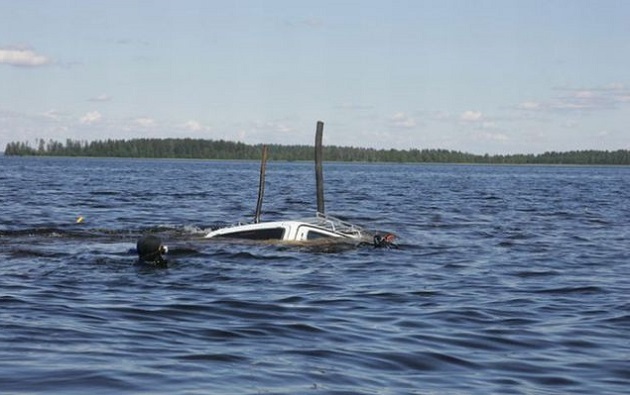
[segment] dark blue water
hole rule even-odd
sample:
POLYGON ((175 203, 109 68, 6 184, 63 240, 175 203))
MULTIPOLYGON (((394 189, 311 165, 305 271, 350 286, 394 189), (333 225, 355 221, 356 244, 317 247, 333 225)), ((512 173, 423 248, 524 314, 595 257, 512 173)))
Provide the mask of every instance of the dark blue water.
MULTIPOLYGON (((247 245, 201 239, 206 229, 252 217, 256 201, 259 163, 153 160, 0 158, 0 393, 293 394, 627 394, 630 382, 630 167, 501 167, 489 166, 324 164, 328 211, 371 229, 392 231, 399 236, 400 249, 290 247, 275 245, 247 245), (137 265, 132 250, 139 235, 158 234, 171 248, 167 269, 137 265), (86 220, 76 225, 78 215, 86 220)), ((306 163, 269 163, 263 219, 311 215, 315 210, 313 165, 306 163)))

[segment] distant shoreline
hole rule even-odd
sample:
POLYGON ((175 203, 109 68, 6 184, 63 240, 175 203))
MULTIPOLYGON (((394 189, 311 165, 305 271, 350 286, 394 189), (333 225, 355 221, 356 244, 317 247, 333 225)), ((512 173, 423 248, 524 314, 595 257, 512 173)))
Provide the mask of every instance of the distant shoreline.
MULTIPOLYGON (((560 163, 498 163, 452 162, 384 162, 373 161, 371 162, 351 161, 342 161, 328 160, 324 158, 324 163, 332 164, 355 165, 377 165, 386 166, 407 165, 411 166, 415 165, 438 166, 478 166, 482 167, 486 166, 511 167, 561 167, 568 168, 573 167, 577 168, 584 167, 600 167, 605 168, 628 167, 630 164, 582 164, 560 163)), ((0 152, 0 157, 15 158, 54 159, 65 160, 63 159, 96 160, 118 160, 123 161, 127 160, 150 161, 179 161, 229 163, 229 162, 258 164, 261 159, 220 159, 198 158, 177 158, 167 157, 163 158, 153 157, 120 157, 98 156, 80 156, 42 155, 24 155, 20 156, 12 155, 4 155, 0 152)), ((268 160, 268 162, 277 163, 294 163, 298 164, 311 165, 313 161, 312 160, 268 160)))
MULTIPOLYGON (((7 144, 4 156, 80 157, 97 158, 189 159, 206 160, 260 160, 262 144, 252 145, 238 142, 186 138, 184 139, 147 139, 83 141, 66 140, 65 144, 60 142, 40 139, 36 141, 36 147, 32 147, 28 142, 12 142, 7 144)), ((501 164, 512 165, 630 165, 630 150, 618 150, 612 151, 590 150, 559 152, 547 152, 540 154, 481 155, 442 149, 414 149, 406 150, 327 146, 324 150, 324 159, 328 162, 385 163, 501 164)), ((269 160, 292 162, 313 160, 313 146, 269 144, 269 160)))

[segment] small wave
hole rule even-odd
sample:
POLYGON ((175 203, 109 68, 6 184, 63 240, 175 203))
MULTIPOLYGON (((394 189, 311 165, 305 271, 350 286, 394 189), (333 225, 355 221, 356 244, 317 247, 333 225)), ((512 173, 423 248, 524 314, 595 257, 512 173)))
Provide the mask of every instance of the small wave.
POLYGON ((553 294, 557 295, 576 294, 591 294, 602 293, 607 292, 603 288, 596 286, 579 286, 577 287, 564 287, 556 288, 544 289, 533 291, 534 293, 543 294, 553 294))
POLYGON ((590 341, 582 339, 569 339, 562 341, 561 344, 568 348, 573 349, 595 349, 600 347, 600 345, 590 341))
POLYGON ((539 376, 533 376, 529 377, 529 380, 541 385, 550 386, 576 386, 580 384, 580 382, 573 380, 569 378, 560 376, 541 375, 539 376))
POLYGON ((297 295, 293 295, 276 300, 277 303, 286 304, 297 304, 302 303, 307 300, 305 297, 297 295))
POLYGON ((9 239, 15 238, 30 237, 70 237, 73 235, 81 235, 82 232, 70 230, 66 228, 50 227, 38 227, 36 228, 23 229, 13 230, 0 230, 0 238, 9 239))
POLYGON ((541 271, 533 270, 523 270, 525 271, 520 271, 513 273, 514 276, 522 278, 533 278, 540 277, 555 276, 560 274, 561 273, 556 270, 539 270, 541 271))
POLYGON ((93 191, 92 190, 91 195, 98 196, 114 196, 119 195, 123 192, 119 191, 116 191, 105 190, 101 191, 93 191))
POLYGON ((399 352, 373 353, 366 353, 362 356, 367 358, 368 365, 379 366, 386 369, 395 370, 431 371, 438 370, 442 371, 455 368, 477 369, 478 364, 466 359, 447 354, 434 352, 421 352, 407 353, 399 352), (377 362, 376 365, 369 361, 377 362))
POLYGON ((29 303, 17 297, 16 297, 8 295, 3 295, 1 296, 0 297, 0 305, 6 307, 10 307, 22 305, 26 305, 29 303))
POLYGON ((176 359, 187 362, 221 362, 234 363, 245 362, 249 359, 242 356, 230 354, 218 353, 209 353, 207 354, 188 354, 177 356, 175 356, 176 359))
POLYGON ((9 257, 17 259, 24 258, 61 258, 66 257, 70 254, 66 253, 57 251, 48 251, 34 248, 30 249, 24 248, 19 248, 15 249, 9 249, 9 257))
POLYGON ((9 372, 4 372, 0 377, 0 381, 4 391, 19 393, 38 393, 45 389, 49 390, 55 388, 52 392, 65 393, 89 393, 93 390, 100 391, 104 390, 116 392, 137 391, 138 387, 133 383, 117 376, 119 372, 114 374, 110 371, 95 368, 93 369, 74 367, 51 369, 53 368, 36 370, 32 369, 9 372))
POLYGON ((603 322, 615 324, 623 324, 630 325, 630 314, 627 314, 616 317, 608 318, 601 321, 603 322))
POLYGON ((270 254, 269 251, 252 249, 254 250, 228 250, 220 248, 213 253, 214 258, 219 259, 227 259, 245 262, 253 260, 263 260, 273 262, 289 261, 293 259, 289 256, 278 254, 270 254))

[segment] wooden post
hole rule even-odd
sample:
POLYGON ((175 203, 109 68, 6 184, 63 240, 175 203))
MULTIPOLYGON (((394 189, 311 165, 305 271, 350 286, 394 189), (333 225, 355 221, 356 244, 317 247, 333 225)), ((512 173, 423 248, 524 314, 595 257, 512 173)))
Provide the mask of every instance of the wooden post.
POLYGON ((258 196, 256 210, 255 214, 254 223, 259 223, 260 221, 261 211, 264 193, 265 183, 265 178, 267 155, 267 146, 263 144, 262 149, 262 155, 260 171, 259 182, 258 196))
POLYGON ((322 166, 323 158, 322 139, 323 135, 323 127, 324 125, 322 121, 318 121, 316 129, 315 146, 315 162, 316 180, 317 202, 317 212, 323 214, 325 213, 324 200, 324 191, 323 170, 322 166))

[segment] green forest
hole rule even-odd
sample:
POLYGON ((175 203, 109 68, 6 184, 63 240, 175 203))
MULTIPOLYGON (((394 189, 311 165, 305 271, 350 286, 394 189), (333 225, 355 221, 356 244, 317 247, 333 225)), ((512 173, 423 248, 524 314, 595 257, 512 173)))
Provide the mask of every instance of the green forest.
MULTIPOLYGON (((144 139, 117 140, 79 141, 69 139, 64 143, 58 141, 38 139, 33 147, 27 142, 11 142, 6 145, 5 156, 58 156, 103 157, 166 158, 231 160, 259 160, 261 156, 262 144, 254 145, 221 140, 191 139, 144 139)), ((583 165, 630 165, 630 150, 603 151, 599 150, 590 150, 559 152, 548 152, 540 154, 480 155, 441 149, 415 149, 405 150, 326 146, 324 150, 324 160, 329 161, 352 162, 446 163, 513 164, 560 164, 583 165)), ((284 161, 301 161, 313 159, 314 146, 302 145, 275 145, 269 145, 269 160, 284 161)))

